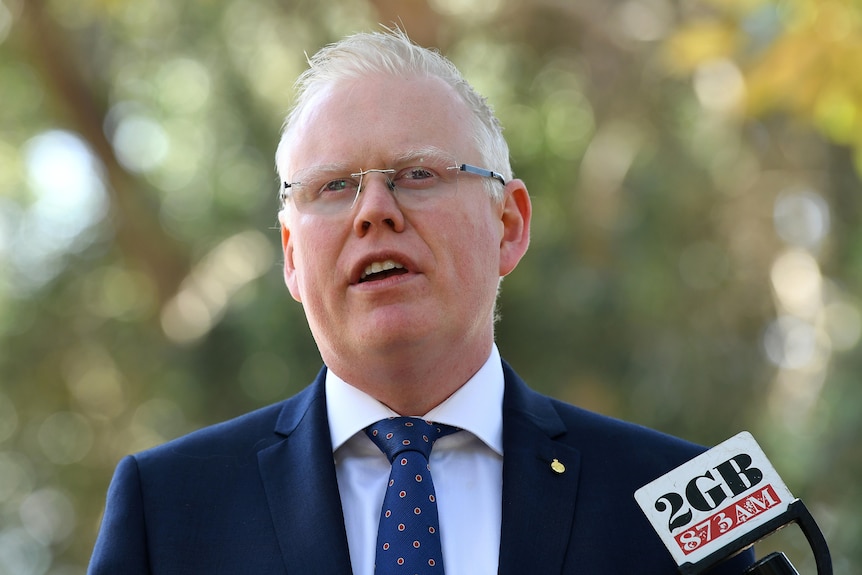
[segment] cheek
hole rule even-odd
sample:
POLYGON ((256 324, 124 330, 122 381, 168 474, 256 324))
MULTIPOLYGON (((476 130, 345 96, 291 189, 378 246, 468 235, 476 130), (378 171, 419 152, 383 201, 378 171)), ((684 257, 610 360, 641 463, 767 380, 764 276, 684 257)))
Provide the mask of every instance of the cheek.
POLYGON ((289 251, 290 264, 293 269, 292 278, 289 284, 293 296, 304 304, 309 304, 311 300, 321 293, 327 279, 331 280, 334 274, 335 260, 331 244, 326 243, 328 238, 322 234, 309 233, 309 227, 300 226, 294 229, 298 232, 293 234, 289 251))
POLYGON ((314 286, 320 283, 325 276, 324 270, 328 267, 324 263, 325 257, 319 245, 312 244, 310 245, 297 245, 294 250, 293 255, 293 260, 296 272, 297 282, 304 295, 309 295, 309 292, 313 291, 314 286))
POLYGON ((455 223, 456 229, 449 228, 448 237, 443 235, 442 239, 448 247, 447 253, 450 259, 447 265, 463 287, 479 287, 483 289, 488 285, 495 285, 499 277, 499 228, 486 219, 472 219, 466 218, 455 223))

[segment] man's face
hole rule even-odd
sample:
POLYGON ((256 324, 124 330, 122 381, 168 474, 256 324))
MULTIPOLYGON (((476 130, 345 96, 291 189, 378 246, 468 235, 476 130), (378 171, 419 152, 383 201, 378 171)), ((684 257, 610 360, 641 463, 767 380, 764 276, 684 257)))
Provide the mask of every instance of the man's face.
MULTIPOLYGON (((510 197, 499 204, 486 194, 483 177, 460 173, 455 193, 413 208, 402 206, 386 185, 386 176, 378 172, 364 176, 362 190, 351 210, 329 215, 303 213, 289 201, 281 215, 286 282, 292 296, 302 303, 312 331, 325 362, 333 368, 341 362, 372 361, 379 353, 395 358, 400 351, 422 349, 430 353, 446 347, 484 345, 486 354, 493 337, 493 311, 499 277, 512 270, 527 246, 510 247, 512 211, 518 211, 510 197), (379 265, 397 269, 364 277, 379 265)), ((411 152, 433 148, 447 152, 454 162, 483 164, 470 133, 470 116, 465 104, 450 87, 436 78, 402 78, 375 76, 341 83, 316 96, 294 132, 289 150, 288 180, 321 166, 340 166, 344 175, 365 170, 409 167, 402 158, 411 152)), ((483 166, 497 171, 500 166, 483 166)))

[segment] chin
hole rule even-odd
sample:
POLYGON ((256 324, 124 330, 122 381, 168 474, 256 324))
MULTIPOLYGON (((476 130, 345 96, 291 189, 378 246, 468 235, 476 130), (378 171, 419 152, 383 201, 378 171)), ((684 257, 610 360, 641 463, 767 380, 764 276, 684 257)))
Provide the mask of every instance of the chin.
POLYGON ((385 351, 393 352, 399 349, 406 350, 416 346, 425 346, 429 344, 429 340, 441 334, 442 326, 428 317, 420 317, 398 316, 399 317, 370 318, 359 326, 358 338, 363 348, 369 350, 379 349, 385 351))

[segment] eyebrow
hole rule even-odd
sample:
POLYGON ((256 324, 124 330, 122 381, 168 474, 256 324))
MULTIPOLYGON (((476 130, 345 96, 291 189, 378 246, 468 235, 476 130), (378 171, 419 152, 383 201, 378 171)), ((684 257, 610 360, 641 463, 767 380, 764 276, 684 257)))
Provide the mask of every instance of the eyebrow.
POLYGON ((341 163, 321 164, 301 169, 294 173, 292 180, 295 182, 301 182, 304 180, 309 180, 313 181, 323 175, 340 174, 351 173, 347 163, 341 163))
MULTIPOLYGON (((392 161, 392 165, 399 166, 420 160, 427 159, 433 162, 438 161, 454 165, 456 161, 452 154, 436 146, 425 146, 397 154, 392 161)), ((352 166, 345 162, 337 162, 312 166, 298 170, 291 179, 295 182, 300 182, 304 180, 315 180, 321 177, 336 174, 342 175, 353 173, 360 169, 364 170, 370 167, 352 166)))
POLYGON ((454 157, 448 152, 435 146, 426 146, 418 149, 411 150, 401 154, 394 159, 394 164, 403 164, 422 159, 428 158, 433 161, 450 162, 454 165, 455 161, 454 157))

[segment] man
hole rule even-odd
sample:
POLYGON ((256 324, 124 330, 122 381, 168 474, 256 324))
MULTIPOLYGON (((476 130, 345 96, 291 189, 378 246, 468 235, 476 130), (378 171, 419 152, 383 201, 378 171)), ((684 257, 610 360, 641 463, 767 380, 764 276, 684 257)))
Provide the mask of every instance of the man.
MULTIPOLYGON (((418 416, 423 419, 398 419, 409 427, 427 420, 444 430, 429 457, 439 522, 428 528, 443 556, 426 562, 450 575, 554 573, 675 574, 674 563, 632 498, 635 490, 703 450, 680 440, 575 408, 531 391, 500 358, 494 342, 495 305, 500 279, 515 268, 528 246, 532 207, 525 184, 511 175, 507 146, 492 111, 445 58, 414 45, 398 30, 352 36, 317 53, 298 85, 298 102, 287 120, 276 157, 284 194, 280 214, 285 280, 291 296, 302 304, 325 365, 314 384, 293 398, 124 459, 116 471, 89 573, 270 573, 370 575, 388 568, 381 553, 390 548, 381 519, 389 513, 387 481, 399 466, 378 448, 375 426, 393 416, 418 416)), ((751 556, 745 555, 720 573, 739 573, 751 556)), ((430 477, 417 472, 415 482, 430 484, 430 477)))

